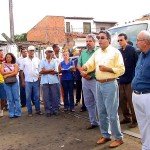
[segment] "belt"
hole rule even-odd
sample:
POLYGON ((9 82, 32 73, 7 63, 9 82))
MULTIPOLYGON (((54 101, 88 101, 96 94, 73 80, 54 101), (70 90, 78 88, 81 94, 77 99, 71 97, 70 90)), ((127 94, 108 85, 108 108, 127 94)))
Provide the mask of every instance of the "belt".
POLYGON ((137 90, 132 91, 136 94, 140 95, 141 94, 146 94, 150 93, 150 91, 141 92, 135 91, 137 90))
POLYGON ((98 82, 103 83, 113 81, 116 79, 114 78, 110 79, 106 79, 102 80, 97 80, 98 82))

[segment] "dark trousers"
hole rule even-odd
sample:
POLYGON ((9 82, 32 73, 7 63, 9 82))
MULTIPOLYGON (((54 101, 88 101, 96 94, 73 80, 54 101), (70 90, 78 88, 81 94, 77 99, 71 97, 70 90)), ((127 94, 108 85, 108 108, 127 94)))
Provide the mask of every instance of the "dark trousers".
POLYGON ((56 84, 44 84, 42 85, 43 95, 44 105, 45 111, 46 113, 50 113, 57 112, 58 110, 58 83, 54 83, 56 84))
POLYGON ((71 109, 69 110, 74 109, 74 95, 73 95, 74 81, 72 80, 62 80, 62 85, 64 92, 64 108, 67 109, 71 109))
POLYGON ((84 103, 84 100, 82 88, 82 80, 76 80, 76 103, 80 102, 81 96, 82 94, 82 105, 81 109, 86 110, 86 107, 84 103))
POLYGON ((120 84, 119 87, 119 94, 120 104, 119 104, 120 106, 125 120, 129 120, 132 119, 132 122, 136 122, 136 118, 133 106, 132 99, 132 94, 131 83, 127 84, 120 84))
POLYGON ((21 78, 19 78, 19 82, 20 90, 20 96, 21 106, 26 106, 26 98, 25 87, 22 87, 22 82, 21 78))

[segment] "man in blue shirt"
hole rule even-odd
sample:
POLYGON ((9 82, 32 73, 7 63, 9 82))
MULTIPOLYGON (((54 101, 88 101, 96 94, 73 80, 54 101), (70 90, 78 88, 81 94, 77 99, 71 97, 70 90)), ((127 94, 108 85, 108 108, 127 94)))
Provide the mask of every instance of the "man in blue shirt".
POLYGON ((133 92, 132 96, 133 104, 139 127, 142 139, 142 150, 150 150, 150 33, 146 31, 142 31, 138 34, 137 39, 137 46, 141 51, 141 53, 139 57, 135 71, 135 76, 132 82, 132 86, 133 92))
POLYGON ((127 43, 127 35, 123 33, 122 33, 118 35, 118 42, 121 47, 120 49, 119 49, 122 55, 124 61, 125 69, 125 73, 121 76, 119 78, 119 90, 120 96, 119 94, 120 103, 119 103, 122 110, 123 116, 124 117, 123 120, 120 121, 121 124, 129 123, 131 122, 130 126, 128 127, 133 128, 137 126, 137 122, 133 106, 132 101, 132 94, 131 83, 134 76, 135 72, 136 63, 138 59, 138 55, 136 52, 135 48, 127 43), (130 113, 131 111, 131 115, 130 113))
POLYGON ((46 58, 43 60, 41 60, 40 65, 40 74, 42 74, 41 78, 41 82, 43 94, 44 105, 46 116, 49 117, 52 115, 58 115, 58 87, 57 85, 59 82, 57 74, 58 74, 58 68, 56 60, 52 58, 53 56, 53 49, 51 47, 47 47, 46 52, 45 50, 46 58))

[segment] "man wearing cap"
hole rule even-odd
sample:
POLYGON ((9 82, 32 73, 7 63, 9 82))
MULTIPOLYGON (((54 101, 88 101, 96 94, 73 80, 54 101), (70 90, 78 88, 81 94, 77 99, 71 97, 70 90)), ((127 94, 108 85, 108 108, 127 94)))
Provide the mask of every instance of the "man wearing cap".
MULTIPOLYGON (((4 87, 4 81, 3 77, 1 73, 1 70, 0 71, 0 117, 3 117, 3 110, 6 99, 7 99, 6 94, 4 87)), ((3 49, 0 48, 0 70, 1 68, 1 66, 4 61, 3 53, 3 49)))
POLYGON ((36 114, 40 115, 42 114, 40 110, 40 99, 39 101, 40 93, 39 76, 39 66, 40 60, 36 57, 34 56, 36 48, 32 45, 28 47, 28 55, 22 62, 20 68, 20 75, 22 82, 22 86, 25 87, 26 95, 26 104, 28 111, 28 116, 31 117, 32 117, 32 113, 31 96, 32 91, 33 93, 33 97, 35 105, 36 114), (24 76, 23 74, 24 72, 24 76), (25 79, 24 77, 25 75, 25 79))
POLYGON ((58 73, 58 68, 57 64, 56 59, 53 59, 53 51, 52 47, 47 47, 45 52, 46 56, 46 58, 42 60, 41 59, 40 66, 40 70, 39 68, 40 74, 42 74, 41 78, 41 82, 43 94, 44 105, 45 109, 46 116, 49 117, 52 115, 58 115, 58 86, 57 86, 59 82, 57 75, 58 73))

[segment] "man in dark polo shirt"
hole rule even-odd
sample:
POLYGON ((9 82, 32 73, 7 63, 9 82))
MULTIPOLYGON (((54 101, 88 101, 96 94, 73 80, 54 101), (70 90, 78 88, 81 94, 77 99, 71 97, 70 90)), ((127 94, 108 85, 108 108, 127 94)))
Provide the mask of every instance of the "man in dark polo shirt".
POLYGON ((123 116, 124 117, 123 120, 120 121, 121 124, 129 123, 131 122, 130 126, 128 127, 133 128, 137 126, 137 123, 136 118, 132 102, 132 94, 131 83, 133 78, 135 74, 135 70, 137 59, 138 61, 138 56, 135 50, 135 48, 127 43, 128 39, 127 40, 127 35, 123 33, 122 33, 118 35, 118 42, 121 47, 120 49, 119 49, 123 57, 125 68, 125 73, 121 76, 119 78, 119 89, 120 97, 119 95, 120 102, 120 106, 122 110, 123 116))

